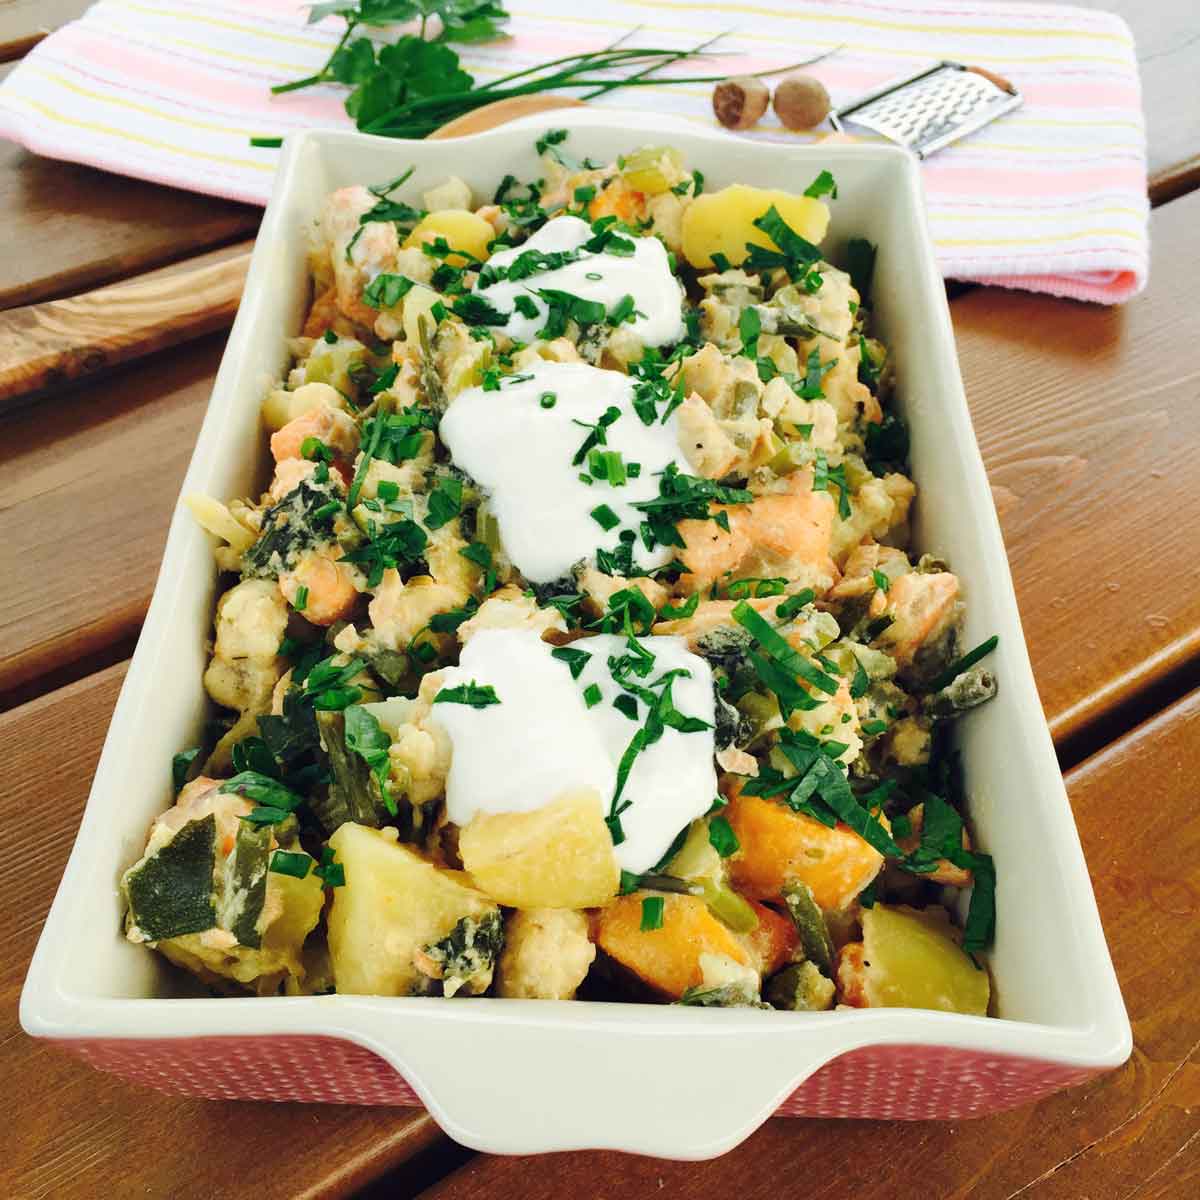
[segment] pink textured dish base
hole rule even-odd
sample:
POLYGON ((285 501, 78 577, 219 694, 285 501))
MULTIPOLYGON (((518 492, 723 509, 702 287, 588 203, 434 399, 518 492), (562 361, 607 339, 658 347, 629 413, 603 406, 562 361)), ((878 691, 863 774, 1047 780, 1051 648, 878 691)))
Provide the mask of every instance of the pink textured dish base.
MULTIPOLYGON (((213 1099, 343 1103, 396 1106, 421 1106, 418 1098, 401 1075, 375 1053, 342 1039, 310 1036, 282 1037, 220 1037, 169 1039, 61 1039, 55 1043, 99 1069, 164 1092, 213 1099)), ((900 1120, 960 1120, 1009 1109, 1087 1080, 1098 1071, 1033 1059, 919 1045, 872 1046, 842 1055, 817 1071, 780 1106, 776 1115, 900 1120)))

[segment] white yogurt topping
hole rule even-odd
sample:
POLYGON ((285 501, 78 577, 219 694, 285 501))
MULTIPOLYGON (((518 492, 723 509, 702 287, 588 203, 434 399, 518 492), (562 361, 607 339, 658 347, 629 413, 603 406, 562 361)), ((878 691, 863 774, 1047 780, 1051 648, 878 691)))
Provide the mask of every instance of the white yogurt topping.
MULTIPOLYGON (((531 582, 542 583, 561 578, 581 559, 591 559, 598 548, 617 548, 621 528, 637 530, 643 517, 631 504, 658 496, 659 475, 671 462, 686 472, 678 441, 678 424, 675 415, 647 426, 633 409, 634 381, 619 372, 602 370, 586 364, 542 362, 491 392, 478 387, 463 390, 441 420, 440 435, 456 463, 490 493, 490 506, 497 519, 504 548, 517 569, 531 582), (589 485, 579 479, 588 466, 571 462, 590 431, 575 421, 594 425, 609 406, 622 413, 605 431, 606 443, 601 449, 619 451, 625 463, 640 463, 640 474, 619 487, 598 480, 589 485), (600 505, 607 505, 622 523, 608 532, 589 514, 600 505), (552 407, 542 407, 541 398, 550 393, 556 398, 552 407)), ((634 560, 646 570, 666 564, 672 555, 668 547, 647 551, 639 536, 634 545, 634 560)))
MULTIPOLYGON (((646 718, 647 706, 639 699, 636 723, 612 706, 621 689, 611 676, 608 659, 626 651, 625 638, 607 634, 577 640, 571 648, 592 653, 578 679, 573 679, 568 664, 552 657, 553 648, 532 631, 497 629, 477 632, 463 649, 459 667, 444 670, 445 687, 471 682, 492 686, 501 703, 478 709, 456 703, 434 703, 433 716, 451 738, 453 752, 446 793, 448 819, 462 827, 477 814, 529 811, 545 806, 570 791, 589 787, 601 794, 607 815, 622 754, 646 718), (592 682, 601 688, 602 701, 589 709, 582 693, 592 682)), ((651 673, 637 682, 650 687, 664 672, 682 667, 691 674, 674 678, 671 697, 679 712, 705 720, 711 728, 688 734, 666 727, 660 740, 637 755, 621 796, 632 802, 620 817, 625 839, 614 851, 620 867, 639 874, 656 865, 680 830, 707 811, 717 793, 713 737, 714 705, 711 670, 705 661, 687 650, 682 638, 645 637, 639 643, 656 656, 651 673)))
MULTIPOLYGON (((549 306, 535 294, 537 289, 557 289, 587 300, 602 302, 608 311, 627 294, 633 296, 639 315, 628 325, 645 346, 659 346, 681 340, 685 332, 681 308, 683 291, 670 269, 666 249, 656 237, 629 237, 635 247, 633 255, 623 257, 609 253, 585 253, 581 259, 554 270, 543 271, 518 281, 502 281, 476 291, 503 312, 513 312, 503 330, 516 341, 533 342, 545 324, 549 306), (526 316, 513 309, 517 295, 527 295, 537 307, 537 316, 526 316)), ((521 245, 495 253, 488 261, 492 267, 508 266, 528 249, 546 252, 575 250, 594 236, 589 224, 577 217, 561 216, 549 221, 521 245)))

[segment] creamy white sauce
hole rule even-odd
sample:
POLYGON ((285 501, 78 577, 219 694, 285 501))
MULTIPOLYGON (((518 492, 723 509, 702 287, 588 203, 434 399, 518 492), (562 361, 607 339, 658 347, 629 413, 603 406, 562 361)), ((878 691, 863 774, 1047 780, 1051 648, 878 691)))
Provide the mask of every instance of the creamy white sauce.
MULTIPOLYGON (((478 709, 462 704, 434 703, 433 718, 447 733, 454 747, 446 790, 447 818, 462 827, 478 813, 526 812, 542 807, 570 791, 588 787, 600 793, 607 816, 621 756, 646 717, 646 705, 638 700, 638 721, 630 720, 611 705, 621 691, 611 675, 607 660, 626 651, 625 638, 604 634, 572 642, 572 648, 592 653, 578 679, 573 679, 567 664, 552 657, 553 647, 531 631, 498 629, 480 631, 464 646, 459 667, 444 670, 444 687, 472 682, 493 687, 501 703, 478 709), (602 701, 589 710, 582 693, 592 682, 601 687, 602 701)), ((713 733, 714 707, 711 669, 677 637, 646 637, 639 642, 655 655, 653 670, 640 684, 650 685, 666 671, 681 668, 691 673, 674 679, 671 696, 678 711, 704 720, 711 728, 690 734, 667 728, 659 741, 637 755, 621 798, 632 802, 620 818, 626 839, 614 849, 620 867, 639 874, 656 865, 681 829, 708 811, 716 794, 713 733)))
MULTIPOLYGON (((682 318, 682 289, 670 269, 666 249, 656 237, 630 237, 636 247, 632 256, 586 253, 578 261, 516 281, 502 281, 476 291, 503 312, 513 314, 502 328, 511 338, 532 343, 545 325, 548 307, 536 294, 537 289, 557 289, 588 300, 603 302, 607 311, 627 294, 632 296, 639 314, 628 326, 646 346, 659 346, 681 340, 686 330, 682 318), (527 295, 537 307, 537 316, 529 317, 514 310, 516 296, 527 295)), ((488 260, 492 267, 508 266, 528 249, 550 252, 575 250, 594 236, 590 225, 579 217, 563 216, 551 220, 519 246, 497 252, 488 260)))
MULTIPOLYGON (((659 474, 672 462, 684 470, 675 415, 647 426, 633 408, 634 382, 619 372, 602 370, 585 364, 543 362, 491 392, 478 387, 463 390, 440 421, 440 435, 455 463, 487 490, 506 553, 520 572, 531 582, 544 583, 563 577, 580 559, 592 559, 598 547, 611 551, 618 546, 621 527, 637 531, 643 516, 631 504, 658 496, 659 474), (574 421, 595 424, 608 407, 617 407, 622 415, 606 429, 605 449, 619 451, 625 463, 640 463, 640 474, 615 487, 601 480, 587 486, 579 477, 588 464, 573 465, 572 460, 590 431, 574 421), (608 532, 589 514, 605 503, 622 522, 608 532), (556 396, 553 407, 543 409, 540 398, 548 392, 556 396)), ((639 536, 634 545, 634 560, 647 570, 670 562, 671 549, 660 547, 648 552, 639 536)))

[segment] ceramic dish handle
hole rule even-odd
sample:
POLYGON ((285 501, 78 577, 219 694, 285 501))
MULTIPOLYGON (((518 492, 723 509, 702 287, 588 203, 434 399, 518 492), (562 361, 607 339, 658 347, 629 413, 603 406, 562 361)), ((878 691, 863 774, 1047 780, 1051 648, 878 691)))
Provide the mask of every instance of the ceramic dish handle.
POLYGON ((760 1125, 787 1095, 817 1069, 849 1047, 816 1021, 784 1030, 778 1023, 750 1026, 731 1012, 688 1012, 695 1022, 648 1020, 634 1032, 630 1024, 610 1025, 605 1037, 580 1038, 578 1031, 529 1019, 539 1002, 503 1001, 507 1008, 519 1005, 525 1013, 485 1030, 435 1016, 406 1028, 403 1037, 375 1046, 411 1084, 444 1130, 460 1142, 483 1152, 516 1154, 591 1148, 615 1148, 642 1154, 683 1159, 709 1158, 730 1149, 760 1125), (653 1061, 654 1071, 630 1069, 630 1062, 653 1061), (646 1054, 630 1053, 630 1042, 645 1044, 646 1054))

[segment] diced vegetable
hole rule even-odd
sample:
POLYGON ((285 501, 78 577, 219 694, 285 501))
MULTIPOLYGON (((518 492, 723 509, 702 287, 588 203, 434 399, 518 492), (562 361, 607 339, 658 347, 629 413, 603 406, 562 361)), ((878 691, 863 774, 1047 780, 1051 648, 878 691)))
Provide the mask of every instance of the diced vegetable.
POLYGON ((773 206, 794 232, 813 243, 819 243, 825 235, 829 219, 829 209, 820 200, 779 191, 734 184, 718 191, 705 193, 693 201, 684 212, 682 223, 683 250, 688 261, 695 267, 711 267, 714 263, 713 253, 721 255, 733 266, 739 266, 747 256, 746 243, 769 248, 778 248, 764 232, 753 224, 755 220, 763 217, 773 206))
POLYGON ((923 910, 877 904, 862 913, 863 943, 846 945, 839 956, 838 982, 847 1002, 869 1007, 912 1007, 986 1016, 990 995, 989 975, 962 950, 956 939, 957 935, 944 910, 937 908, 923 910))
POLYGON ((464 866, 478 887, 498 902, 516 908, 584 908, 602 905, 616 893, 620 876, 600 797, 594 792, 584 791, 566 795, 553 803, 530 812, 477 815, 460 833, 459 850, 464 866))
POLYGON ((153 942, 210 929, 216 922, 214 871, 216 858, 216 819, 211 813, 201 819, 188 822, 166 844, 127 871, 121 883, 128 903, 131 923, 147 941, 153 942))
POLYGON ((322 746, 328 758, 331 777, 326 798, 310 800, 310 806, 328 832, 333 832, 344 822, 353 821, 361 825, 378 827, 388 821, 391 815, 383 795, 379 778, 370 768, 364 758, 347 746, 344 714, 340 711, 320 711, 316 715, 322 746))
POLYGON ((472 916, 462 917, 448 936, 425 947, 417 956, 417 963, 424 973, 442 981, 444 995, 449 998, 461 991, 467 995, 480 995, 490 986, 496 961, 504 940, 504 929, 499 909, 492 909, 479 918, 472 916))
POLYGON ((785 885, 782 896, 794 923, 806 956, 825 975, 832 978, 834 949, 824 917, 813 897, 813 892, 807 884, 799 881, 785 885))
POLYGON ((272 829, 270 825, 256 826, 248 822, 240 822, 234 849, 226 863, 227 879, 224 891, 219 922, 222 927, 230 930, 242 946, 258 949, 261 945, 261 932, 258 927, 266 899, 268 866, 271 852, 272 829))
POLYGON ((398 843, 395 830, 374 830, 351 822, 342 824, 328 841, 345 873, 345 885, 334 890, 328 921, 328 938, 338 992, 394 996, 426 991, 429 977, 418 968, 417 953, 450 936, 460 921, 468 916, 478 921, 498 910, 488 898, 470 886, 465 875, 435 866, 410 848, 398 843))
POLYGON ((767 981, 764 991, 765 997, 773 1008, 795 1011, 822 1011, 833 1007, 835 988, 832 980, 823 975, 812 961, 789 964, 767 981))
POLYGON ((742 849, 730 862, 734 885, 748 897, 771 900, 781 896, 786 885, 800 880, 808 885, 818 906, 824 910, 842 910, 875 878, 883 864, 883 856, 842 822, 833 829, 805 815, 794 813, 777 800, 741 794, 729 803, 727 815, 742 849))
MULTIPOLYGON (((452 250, 462 251, 479 261, 488 258, 488 248, 497 231, 483 218, 467 210, 443 210, 428 214, 417 225, 404 243, 405 247, 417 247, 443 237, 452 250)), ((467 261, 462 254, 450 254, 446 260, 451 266, 462 267, 467 261)))
POLYGON ((642 901, 652 893, 636 892, 617 899, 600 912, 597 928, 596 945, 661 996, 678 999, 690 988, 698 987, 704 982, 700 960, 703 954, 722 955, 742 965, 752 965, 752 955, 739 938, 723 923, 712 914, 701 896, 663 894, 663 918, 660 928, 642 931, 642 901))
POLYGON ((514 911, 508 917, 505 928, 505 946, 500 959, 497 992, 501 997, 570 1000, 583 982, 597 953, 590 939, 588 917, 583 913, 569 909, 540 908, 514 911))

